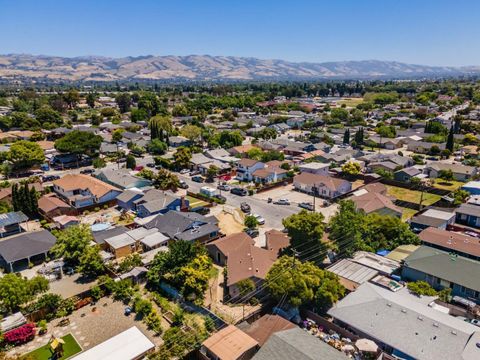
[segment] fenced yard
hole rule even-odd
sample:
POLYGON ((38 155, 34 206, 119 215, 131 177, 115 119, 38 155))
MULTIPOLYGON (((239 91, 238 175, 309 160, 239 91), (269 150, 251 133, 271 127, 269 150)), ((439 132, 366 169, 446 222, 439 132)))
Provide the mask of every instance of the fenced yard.
MULTIPOLYGON (((398 200, 412 203, 419 204, 422 197, 422 192, 417 190, 413 190, 405 188, 402 188, 390 185, 386 185, 387 189, 387 194, 397 199, 398 200)), ((435 203, 441 199, 440 195, 424 192, 423 197, 422 206, 429 206, 435 203)))

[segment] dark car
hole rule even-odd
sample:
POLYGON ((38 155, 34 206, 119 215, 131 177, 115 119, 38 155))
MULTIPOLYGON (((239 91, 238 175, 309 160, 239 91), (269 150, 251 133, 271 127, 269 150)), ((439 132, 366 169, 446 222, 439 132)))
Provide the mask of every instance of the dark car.
POLYGON ((251 210, 251 209, 250 205, 245 202, 242 202, 240 206, 241 210, 245 213, 249 213, 251 210))
POLYGON ((247 228, 244 230, 246 234, 253 238, 255 238, 255 237, 259 236, 259 230, 257 229, 251 229, 247 228))
POLYGON ((93 169, 84 169, 79 172, 82 174, 91 174, 95 172, 95 170, 93 169))
POLYGON ((299 207, 312 211, 314 211, 314 207, 312 203, 308 202, 301 202, 303 203, 299 203, 299 207))
POLYGON ((179 186, 180 188, 184 189, 188 189, 189 187, 189 186, 185 181, 181 180, 180 179, 179 186))
POLYGON ((60 176, 56 175, 45 175, 41 177, 42 182, 49 182, 60 179, 60 176))
POLYGON ((244 196, 246 196, 248 193, 246 189, 240 188, 232 188, 230 192, 235 195, 244 196))
POLYGON ((197 176, 193 176, 191 179, 192 181, 200 183, 204 182, 204 178, 202 176, 196 175, 197 176))
POLYGON ((213 197, 221 201, 222 202, 226 202, 226 200, 227 200, 225 196, 218 194, 213 197))
POLYGON ((154 168, 155 167, 155 163, 148 163, 145 165, 149 168, 154 168))

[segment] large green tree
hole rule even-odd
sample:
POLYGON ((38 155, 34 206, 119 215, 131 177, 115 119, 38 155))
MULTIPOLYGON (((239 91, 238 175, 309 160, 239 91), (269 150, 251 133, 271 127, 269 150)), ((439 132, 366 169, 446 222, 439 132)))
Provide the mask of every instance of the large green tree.
POLYGON ((102 141, 102 137, 89 132, 77 130, 73 130, 67 134, 63 137, 55 141, 55 147, 59 152, 64 153, 70 153, 78 155, 87 154, 85 155, 93 156, 100 148, 102 141))
POLYGON ((23 140, 16 142, 12 144, 8 153, 8 158, 13 164, 13 168, 17 170, 26 169, 33 167, 32 166, 41 164, 45 159, 44 153, 41 147, 37 143, 23 140))
POLYGON ((86 250, 94 239, 91 231, 88 225, 82 224, 80 225, 70 226, 63 230, 56 233, 57 241, 50 251, 57 257, 62 257, 66 262, 76 266, 80 263, 80 259, 87 250, 86 250))
POLYGON ((180 182, 178 176, 171 172, 165 169, 160 169, 157 174, 153 179, 154 186, 159 189, 164 190, 169 190, 176 191, 180 185, 180 182))
POLYGON ((0 308, 9 313, 17 311, 21 305, 25 304, 33 300, 35 296, 48 290, 49 286, 48 281, 46 278, 39 276, 33 278, 29 280, 17 274, 10 273, 0 277, 0 308))
POLYGON ((99 276, 105 272, 105 266, 102 258, 100 254, 100 249, 97 245, 95 246, 90 246, 86 247, 83 253, 80 257, 79 262, 77 269, 83 276, 93 278, 99 276))
POLYGON ((190 161, 192 157, 191 149, 183 146, 178 148, 176 152, 173 154, 173 158, 175 163, 177 167, 178 168, 182 169, 183 168, 188 168, 190 165, 190 161))
POLYGON ((149 122, 149 126, 151 133, 151 139, 158 139, 168 143, 168 138, 173 130, 173 125, 170 116, 164 115, 158 115, 151 118, 149 122))

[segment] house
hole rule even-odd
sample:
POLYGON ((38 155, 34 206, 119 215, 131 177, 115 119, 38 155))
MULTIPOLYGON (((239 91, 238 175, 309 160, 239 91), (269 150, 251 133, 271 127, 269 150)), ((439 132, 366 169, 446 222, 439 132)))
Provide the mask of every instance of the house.
POLYGON ((338 360, 345 360, 349 359, 345 354, 326 343, 313 336, 309 333, 297 327, 273 333, 253 358, 253 360, 338 360))
POLYGON ((137 188, 137 189, 153 185, 151 181, 137 176, 131 175, 128 169, 123 168, 121 169, 102 169, 96 172, 95 175, 96 178, 104 182, 122 190, 133 188, 137 188))
POLYGON ((417 179, 418 175, 422 174, 422 171, 417 168, 413 167, 409 167, 407 168, 401 169, 395 172, 394 175, 394 180, 402 182, 411 182, 412 178, 416 177, 417 179))
MULTIPOLYGON (((110 231, 106 236, 102 234, 103 244, 102 248, 113 254, 114 258, 118 259, 138 252, 149 251, 167 245, 169 238, 163 235, 158 229, 141 227, 131 230, 120 226, 117 231, 110 231)), ((94 235, 95 240, 98 244, 99 237, 94 235)))
POLYGON ((70 226, 78 225, 80 222, 78 217, 69 215, 59 215, 61 216, 57 216, 52 219, 54 223, 58 228, 63 229, 64 229, 70 226))
POLYGON ((192 143, 188 138, 181 136, 171 136, 168 138, 169 142, 169 146, 176 148, 184 146, 185 147, 191 146, 193 144, 192 143))
POLYGON ((423 141, 410 141, 407 146, 407 150, 413 152, 422 154, 426 154, 431 152, 432 147, 436 146, 439 150, 445 150, 445 144, 443 143, 431 143, 423 141))
POLYGON ((450 164, 438 162, 427 165, 425 169, 425 173, 431 178, 439 178, 439 171, 452 171, 455 180, 460 181, 466 181, 468 180, 477 174, 477 168, 469 166, 458 164, 450 164))
POLYGON ((267 126, 270 128, 274 129, 277 133, 282 134, 291 129, 291 127, 285 123, 276 123, 278 124, 274 124, 267 126))
POLYGON ((247 144, 245 145, 241 145, 233 147, 229 149, 229 153, 233 156, 240 156, 242 157, 246 155, 249 151, 255 148, 258 148, 258 146, 251 144, 247 144))
POLYGON ((22 232, 21 224, 28 221, 28 217, 21 211, 11 212, 0 214, 0 238, 6 237, 12 235, 22 232))
POLYGON ((333 264, 327 268, 327 270, 337 275, 341 284, 349 291, 353 291, 358 288, 362 284, 367 282, 373 278, 378 275, 378 271, 370 268, 362 264, 357 263, 350 259, 341 259, 333 264))
POLYGON ((327 163, 312 162, 299 165, 299 170, 303 173, 308 173, 327 176, 329 175, 329 165, 331 165, 327 163))
POLYGON ((391 198, 382 194, 374 192, 368 192, 358 196, 354 196, 350 198, 354 203, 357 209, 363 211, 367 214, 374 213, 378 213, 379 215, 383 215, 394 216, 400 218, 402 217, 402 209, 398 207, 393 203, 391 198))
POLYGON ((129 229, 123 226, 115 226, 117 227, 112 227, 103 230, 97 231, 92 227, 92 232, 93 238, 95 243, 101 247, 103 249, 107 248, 106 247, 105 243, 105 239, 113 237, 119 235, 123 234, 129 231, 129 229))
POLYGON ((331 199, 347 193, 351 191, 352 187, 351 183, 348 181, 327 176, 307 173, 302 173, 295 176, 293 182, 295 190, 311 194, 315 194, 321 197, 331 199))
POLYGON ((225 163, 226 164, 236 163, 240 160, 238 158, 233 156, 226 150, 222 148, 218 148, 220 149, 214 149, 205 151, 205 156, 216 161, 217 162, 225 163))
POLYGON ((133 326, 128 329, 93 347, 73 357, 72 360, 94 360, 98 359, 107 360, 134 360, 147 358, 146 357, 148 353, 155 349, 155 345, 135 326, 133 326))
POLYGON ((429 227, 432 227, 445 230, 449 225, 453 225, 455 222, 455 213, 432 208, 420 213, 418 213, 410 219, 410 227, 416 232, 417 232, 429 227))
POLYGON ((480 195, 480 181, 469 181, 460 188, 470 193, 472 195, 480 195))
POLYGON ((242 232, 224 237, 207 244, 207 250, 216 263, 221 266, 225 266, 227 270, 226 284, 230 297, 234 298, 241 294, 237 285, 239 281, 251 279, 257 288, 262 285, 268 272, 275 261, 278 255, 266 249, 255 246, 255 241, 245 233, 242 232))
POLYGON ((388 171, 386 172, 394 173, 400 166, 395 163, 391 161, 382 161, 380 162, 373 162, 368 164, 368 170, 372 172, 375 172, 379 170, 388 171))
POLYGON ((212 335, 202 343, 200 350, 200 359, 221 360, 247 360, 251 359, 258 349, 258 342, 235 326, 233 325, 228 325, 228 326, 220 330, 212 335))
POLYGON ((455 210, 456 218, 456 223, 474 227, 480 228, 480 206, 469 204, 462 204, 455 210))
POLYGON ((348 329, 355 334, 373 340, 385 353, 393 355, 387 358, 414 359, 425 360, 454 359, 471 360, 478 359, 480 351, 476 344, 480 339, 480 332, 478 327, 445 313, 428 306, 434 298, 421 298, 409 293, 405 287, 395 292, 368 282, 361 285, 334 305, 327 313, 332 317, 335 324, 348 329))
POLYGON ((425 281, 438 290, 445 288, 451 288, 453 296, 460 296, 476 302, 480 304, 480 271, 480 262, 469 258, 454 254, 450 251, 445 251, 434 248, 430 246, 420 246, 417 250, 405 259, 402 271, 402 278, 411 281, 425 281))
POLYGON ((244 158, 238 162, 237 167, 237 174, 236 176, 238 180, 242 181, 246 181, 248 182, 253 180, 253 173, 256 171, 265 167, 265 163, 256 160, 244 158))
POLYGON ((208 217, 192 212, 184 212, 170 211, 163 215, 161 213, 145 225, 146 229, 156 228, 162 233, 173 240, 197 241, 205 244, 218 238, 219 236, 218 220, 213 216, 208 217))
POLYGON ((480 242, 477 238, 460 233, 439 229, 433 227, 429 227, 420 232, 419 237, 423 244, 445 251, 453 253, 478 261, 480 261, 480 242))
POLYGON ((27 268, 30 263, 35 263, 39 261, 43 261, 48 258, 48 253, 55 243, 57 239, 48 230, 42 230, 41 231, 29 232, 24 233, 10 237, 4 240, 0 241, 0 265, 4 267, 6 270, 11 272, 15 271, 17 266, 21 269, 27 268))
POLYGON ((121 194, 121 190, 118 188, 104 182, 91 176, 80 174, 66 174, 60 179, 53 181, 53 189, 56 194, 76 209, 82 209, 91 206, 96 206, 115 202, 117 196, 121 194))
POLYGON ((146 193, 144 197, 139 199, 135 201, 136 205, 136 211, 138 216, 142 218, 158 214, 165 213, 171 210, 175 210, 179 211, 183 209, 189 209, 189 200, 178 196, 170 192, 166 191, 161 191, 153 189, 146 193), (152 200, 149 195, 153 195, 154 197, 152 200))
POLYGON ((267 166, 257 170, 252 173, 254 183, 260 183, 265 184, 278 182, 286 178, 287 178, 287 171, 278 167, 271 167, 267 166))
POLYGON ((131 189, 124 190, 117 198, 117 203, 120 208, 126 211, 133 211, 137 208, 136 207, 135 201, 141 199, 144 195, 143 191, 139 189, 135 188, 129 188, 131 189))
POLYGON ((39 213, 47 220, 51 221, 55 217, 63 215, 73 215, 77 212, 71 206, 62 200, 54 194, 50 193, 52 194, 47 194, 43 196, 38 199, 38 205, 39 213))
POLYGON ((281 231, 274 229, 265 232, 265 248, 271 252, 275 257, 279 257, 282 250, 290 246, 290 239, 287 234, 281 231))
POLYGON ((258 342, 259 346, 262 347, 268 340, 272 335, 280 331, 291 329, 298 328, 295 324, 289 321, 278 315, 274 314, 266 314, 253 322, 242 327, 243 323, 238 326, 248 335, 258 342))

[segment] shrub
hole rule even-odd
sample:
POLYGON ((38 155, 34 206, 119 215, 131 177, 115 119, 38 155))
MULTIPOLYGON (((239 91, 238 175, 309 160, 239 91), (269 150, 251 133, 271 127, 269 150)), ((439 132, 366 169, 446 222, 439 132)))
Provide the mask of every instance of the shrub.
POLYGON ((33 340, 35 333, 35 324, 31 323, 28 323, 17 328, 13 330, 9 331, 4 334, 4 341, 8 343, 8 344, 19 345, 29 341, 33 340))
POLYGON ((161 326, 161 320, 156 311, 152 310, 145 318, 144 321, 148 328, 153 331, 158 335, 162 333, 163 330, 161 326))
POLYGON ((103 296, 103 292, 101 288, 97 285, 96 285, 92 287, 90 291, 92 298, 96 301, 97 301, 103 296))
POLYGON ((149 315, 152 311, 152 305, 150 301, 137 297, 134 302, 134 306, 133 307, 135 312, 139 315, 143 317, 149 315))
POLYGON ((437 294, 436 290, 431 287, 427 282, 423 281, 419 281, 415 282, 411 282, 407 284, 407 287, 410 291, 418 296, 423 296, 421 295, 429 296, 433 296, 437 295, 437 294))

